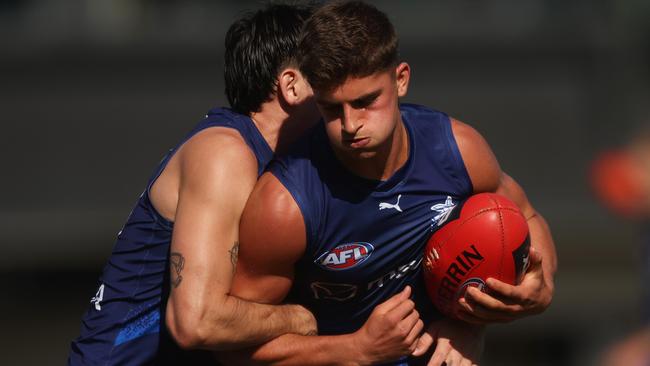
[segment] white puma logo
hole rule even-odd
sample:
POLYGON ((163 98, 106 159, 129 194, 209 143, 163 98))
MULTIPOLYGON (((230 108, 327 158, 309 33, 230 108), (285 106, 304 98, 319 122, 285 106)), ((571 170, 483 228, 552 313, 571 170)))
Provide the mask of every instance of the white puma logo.
POLYGON ((391 209, 391 208, 396 210, 399 212, 403 212, 401 208, 399 206, 399 202, 401 197, 401 193, 398 197, 397 202, 394 204, 383 202, 379 203, 379 210, 387 209, 391 209))

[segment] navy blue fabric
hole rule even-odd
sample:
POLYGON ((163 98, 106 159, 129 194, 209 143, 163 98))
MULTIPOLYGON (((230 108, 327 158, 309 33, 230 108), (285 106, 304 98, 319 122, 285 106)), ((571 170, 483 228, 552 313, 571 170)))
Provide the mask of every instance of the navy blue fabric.
POLYGON ((334 155, 322 124, 298 145, 295 150, 271 163, 269 169, 291 193, 302 213, 307 233, 306 252, 296 265, 294 285, 289 295, 289 300, 306 305, 317 317, 320 334, 340 334, 353 332, 362 326, 374 307, 409 285, 414 286, 414 298, 424 319, 428 321, 440 316, 427 297, 422 283, 421 264, 425 243, 454 205, 472 194, 473 188, 451 130, 451 122, 446 114, 415 105, 402 104, 400 109, 409 138, 409 155, 406 163, 386 181, 373 181, 356 176, 344 168, 334 155))
POLYGON ((149 190, 179 147, 197 133, 211 127, 225 127, 237 130, 252 150, 258 160, 258 177, 263 171, 274 154, 250 118, 222 108, 215 108, 173 149, 161 161, 136 204, 123 228, 119 233, 114 248, 98 284, 99 290, 83 316, 80 336, 72 342, 68 365, 93 364, 112 365, 174 364, 183 360, 211 359, 207 354, 181 352, 171 339, 164 324, 165 308, 169 290, 169 256, 173 225, 156 211, 149 198, 149 190))

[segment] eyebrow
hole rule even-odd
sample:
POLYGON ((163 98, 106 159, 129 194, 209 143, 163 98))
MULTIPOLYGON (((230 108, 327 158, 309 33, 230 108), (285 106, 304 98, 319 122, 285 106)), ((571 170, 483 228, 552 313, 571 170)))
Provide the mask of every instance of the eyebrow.
POLYGON ((381 93, 381 89, 374 91, 366 94, 350 102, 352 104, 366 104, 377 98, 381 93))
MULTIPOLYGON (((353 105, 358 104, 363 104, 373 100, 377 98, 381 94, 382 90, 378 88, 378 90, 373 91, 363 95, 349 102, 349 103, 353 105)), ((317 98, 316 102, 323 106, 335 106, 340 104, 340 103, 321 98, 317 98)))

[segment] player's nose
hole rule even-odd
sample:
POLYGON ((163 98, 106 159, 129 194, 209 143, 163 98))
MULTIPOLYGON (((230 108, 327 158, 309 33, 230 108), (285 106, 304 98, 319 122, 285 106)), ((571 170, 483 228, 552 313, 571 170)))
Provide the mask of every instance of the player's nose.
POLYGON ((362 125, 361 120, 356 110, 349 105, 343 105, 342 125, 342 129, 346 134, 354 135, 359 129, 362 125))

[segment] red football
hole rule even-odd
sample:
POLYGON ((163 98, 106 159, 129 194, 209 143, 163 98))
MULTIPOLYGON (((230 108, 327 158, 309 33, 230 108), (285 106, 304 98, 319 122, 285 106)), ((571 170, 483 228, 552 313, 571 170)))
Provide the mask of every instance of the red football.
POLYGON ((426 286, 429 296, 437 308, 444 314, 454 317, 459 309, 458 299, 463 296, 467 286, 475 286, 486 292, 485 281, 491 277, 510 284, 518 284, 527 267, 530 243, 527 223, 519 208, 510 200, 500 195, 492 193, 480 193, 472 196, 455 207, 442 227, 433 234, 426 245, 424 256, 424 272, 426 286))

